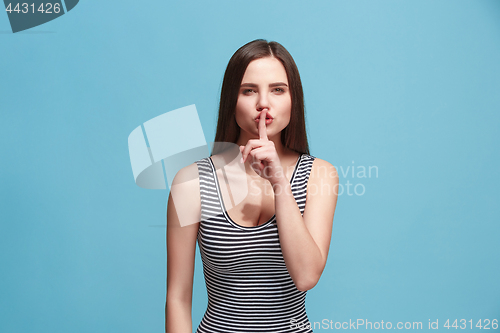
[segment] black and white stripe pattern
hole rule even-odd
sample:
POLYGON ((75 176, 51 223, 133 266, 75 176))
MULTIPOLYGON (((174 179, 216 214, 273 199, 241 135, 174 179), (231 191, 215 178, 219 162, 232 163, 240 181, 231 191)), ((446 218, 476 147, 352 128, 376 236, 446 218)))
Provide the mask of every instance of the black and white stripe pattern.
MULTIPOLYGON (((215 168, 210 158, 205 158, 196 162, 198 167, 200 183, 202 218, 199 226, 198 239, 208 296, 208 307, 196 333, 278 332, 312 332, 311 328, 302 328, 308 321, 305 309, 306 292, 300 291, 296 288, 287 270, 280 247, 275 215, 265 223, 255 227, 238 226, 227 214, 221 196, 215 168)), ((295 167, 291 180, 291 188, 302 215, 305 207, 307 184, 312 165, 315 157, 307 154, 301 154, 295 167)))

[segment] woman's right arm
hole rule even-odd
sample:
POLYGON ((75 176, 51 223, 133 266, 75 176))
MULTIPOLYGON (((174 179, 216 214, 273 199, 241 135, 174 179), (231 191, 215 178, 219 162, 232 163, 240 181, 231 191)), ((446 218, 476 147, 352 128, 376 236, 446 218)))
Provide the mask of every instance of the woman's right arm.
POLYGON ((165 327, 166 333, 192 333, 192 318, 191 314, 194 267, 197 235, 201 212, 198 172, 196 164, 192 164, 179 171, 173 180, 168 200, 167 211, 167 287, 165 314, 165 327))

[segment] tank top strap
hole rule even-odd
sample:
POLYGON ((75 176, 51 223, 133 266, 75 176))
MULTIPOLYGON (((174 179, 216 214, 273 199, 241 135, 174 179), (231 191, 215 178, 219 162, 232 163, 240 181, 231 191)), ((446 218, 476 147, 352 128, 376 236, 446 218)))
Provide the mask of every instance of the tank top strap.
POLYGON ((291 186, 292 192, 299 208, 302 215, 305 207, 306 199, 307 187, 309 178, 312 168, 315 157, 311 155, 305 153, 301 155, 298 167, 291 186))
POLYGON ((201 221, 205 221, 210 218, 222 214, 221 206, 220 205, 216 188, 216 185, 210 162, 208 157, 199 160, 195 162, 197 164, 199 177, 200 190, 201 208, 201 221))

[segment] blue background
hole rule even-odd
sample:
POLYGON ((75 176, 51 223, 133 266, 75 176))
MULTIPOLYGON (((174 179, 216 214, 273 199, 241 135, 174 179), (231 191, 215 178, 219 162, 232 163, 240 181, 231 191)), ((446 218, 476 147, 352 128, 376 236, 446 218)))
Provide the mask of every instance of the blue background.
MULTIPOLYGON (((427 331, 428 320, 439 320, 440 331, 446 319, 500 319, 499 171, 500 43, 500 1, 227 1, 120 1, 81 1, 69 14, 28 31, 12 35, 6 13, 0 15, 0 108, 1 112, 0 237, 0 331, 7 332, 163 332, 166 282, 165 208, 168 191, 142 189, 135 185, 128 155, 127 138, 133 129, 153 117, 190 104, 196 104, 207 142, 214 139, 219 92, 225 67, 233 51, 256 37, 279 41, 293 54, 303 79, 311 154, 337 166, 341 184, 364 184, 364 195, 339 195, 328 264, 318 285, 308 293, 306 304, 310 321, 332 320, 341 322, 362 318, 371 321, 421 321, 427 331), (345 171, 351 166, 377 166, 379 177, 362 178, 345 171)), ((193 325, 196 329, 207 305, 201 262, 198 256, 194 288, 193 325)))

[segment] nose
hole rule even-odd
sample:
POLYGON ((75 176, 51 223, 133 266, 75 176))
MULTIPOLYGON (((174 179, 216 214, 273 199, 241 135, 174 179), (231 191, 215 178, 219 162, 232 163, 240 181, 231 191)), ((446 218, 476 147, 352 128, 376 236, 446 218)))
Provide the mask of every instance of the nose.
POLYGON ((269 110, 270 105, 269 104, 269 100, 267 94, 263 93, 260 93, 257 101, 257 105, 256 106, 258 111, 261 111, 266 108, 269 110))

